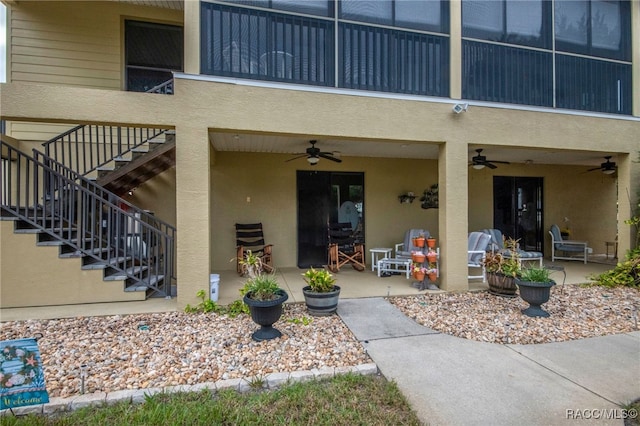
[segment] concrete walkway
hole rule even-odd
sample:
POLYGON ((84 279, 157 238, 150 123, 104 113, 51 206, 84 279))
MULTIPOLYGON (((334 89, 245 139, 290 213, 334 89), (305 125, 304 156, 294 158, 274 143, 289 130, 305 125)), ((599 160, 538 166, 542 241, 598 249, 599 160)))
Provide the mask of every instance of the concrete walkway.
POLYGON ((338 313, 345 323, 363 344, 383 375, 388 379, 395 381, 423 423, 431 425, 552 425, 575 424, 621 425, 626 414, 620 406, 640 397, 640 332, 563 342, 533 345, 503 345, 478 342, 442 334, 416 324, 383 298, 340 300, 338 313))

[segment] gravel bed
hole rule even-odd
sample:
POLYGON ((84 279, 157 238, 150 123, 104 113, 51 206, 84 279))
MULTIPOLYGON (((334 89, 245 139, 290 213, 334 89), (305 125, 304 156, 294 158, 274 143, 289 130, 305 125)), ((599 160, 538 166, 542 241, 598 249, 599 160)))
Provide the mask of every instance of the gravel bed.
POLYGON ((629 332, 638 330, 640 319, 640 290, 626 287, 608 288, 597 286, 568 285, 552 287, 550 300, 541 306, 551 315, 546 318, 532 318, 522 314, 521 309, 527 308, 528 304, 518 297, 508 298, 493 295, 487 292, 465 293, 430 294, 401 298, 391 298, 390 302, 400 309, 403 313, 420 324, 440 332, 477 341, 506 344, 531 344, 556 342, 629 332))
POLYGON ((282 317, 274 326, 284 334, 282 338, 261 342, 252 341, 251 334, 259 328, 247 314, 235 318, 214 314, 188 314, 181 312, 119 316, 91 317, 51 320, 32 320, 2 323, 0 340, 42 336, 38 341, 49 395, 55 397, 66 397, 80 394, 80 365, 88 365, 85 393, 197 384, 227 379, 263 376, 273 372, 288 372, 332 367, 353 366, 372 362, 361 345, 337 315, 325 317, 309 317, 304 304, 285 304, 282 317), (312 319, 308 325, 304 324, 305 319, 312 319))
MULTIPOLYGON (((42 335, 38 341, 49 395, 53 397, 66 397, 80 394, 80 365, 88 365, 85 392, 110 392, 121 390, 196 384, 227 379, 259 377, 274 372, 289 372, 327 367, 348 367, 371 362, 363 347, 337 315, 325 317, 310 317, 303 303, 284 305, 283 317, 274 325, 283 333, 283 338, 262 342, 253 341, 250 334, 259 328, 247 314, 233 318, 216 314, 189 314, 177 312, 120 316, 86 317, 51 320, 32 320, 1 323, 0 341, 42 335)), ((638 330, 638 311, 640 307, 640 293, 639 289, 590 287, 569 285, 552 287, 551 300, 542 306, 552 315, 548 318, 528 318, 519 311, 528 305, 520 299, 494 296, 486 292, 434 294, 389 298, 390 302, 415 321, 434 330, 464 338, 493 343, 529 344, 571 340, 638 330)))

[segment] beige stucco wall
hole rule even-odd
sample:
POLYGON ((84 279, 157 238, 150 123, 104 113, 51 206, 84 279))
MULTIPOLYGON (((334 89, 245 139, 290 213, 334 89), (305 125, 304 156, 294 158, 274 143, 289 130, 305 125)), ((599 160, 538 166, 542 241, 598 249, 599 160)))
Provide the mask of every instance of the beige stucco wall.
POLYGON ((81 258, 63 259, 58 258, 59 246, 36 246, 36 236, 32 234, 14 234, 12 221, 0 221, 0 299, 2 308, 15 307, 59 305, 89 303, 144 300, 145 296, 144 292, 124 292, 124 281, 103 281, 103 270, 81 270, 81 258))

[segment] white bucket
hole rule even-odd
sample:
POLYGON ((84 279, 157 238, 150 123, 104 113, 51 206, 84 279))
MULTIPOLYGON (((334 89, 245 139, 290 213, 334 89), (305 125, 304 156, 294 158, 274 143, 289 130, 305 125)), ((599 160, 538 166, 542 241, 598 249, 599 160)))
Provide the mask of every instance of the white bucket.
POLYGON ((215 302, 219 301, 218 300, 219 292, 219 287, 220 275, 218 274, 210 274, 210 299, 215 302))

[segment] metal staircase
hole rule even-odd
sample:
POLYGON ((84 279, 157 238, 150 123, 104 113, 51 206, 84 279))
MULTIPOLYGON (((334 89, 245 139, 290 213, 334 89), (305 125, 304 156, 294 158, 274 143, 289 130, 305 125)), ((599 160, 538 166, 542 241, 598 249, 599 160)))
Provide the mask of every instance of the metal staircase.
POLYGON ((124 291, 145 291, 147 296, 171 296, 171 288, 175 283, 175 228, 124 200, 118 196, 175 163, 175 141, 169 129, 129 128, 87 125, 77 127, 45 144, 45 154, 35 150, 29 155, 4 142, 0 142, 2 157, 2 172, 0 176, 2 218, 14 220, 14 232, 38 234, 38 245, 59 245, 59 257, 82 257, 82 269, 103 269, 103 280, 124 280, 124 291), (164 146, 154 156, 155 149, 143 149, 149 146, 164 146), (55 158, 63 159, 78 170, 73 170, 55 158), (109 177, 106 170, 111 170, 115 176, 109 177), (141 151, 151 151, 145 155, 140 156, 141 151), (104 188, 94 181, 102 181, 104 188), (110 191, 104 187, 111 187, 117 191, 110 191), (118 173, 120 169, 128 171, 118 173))

